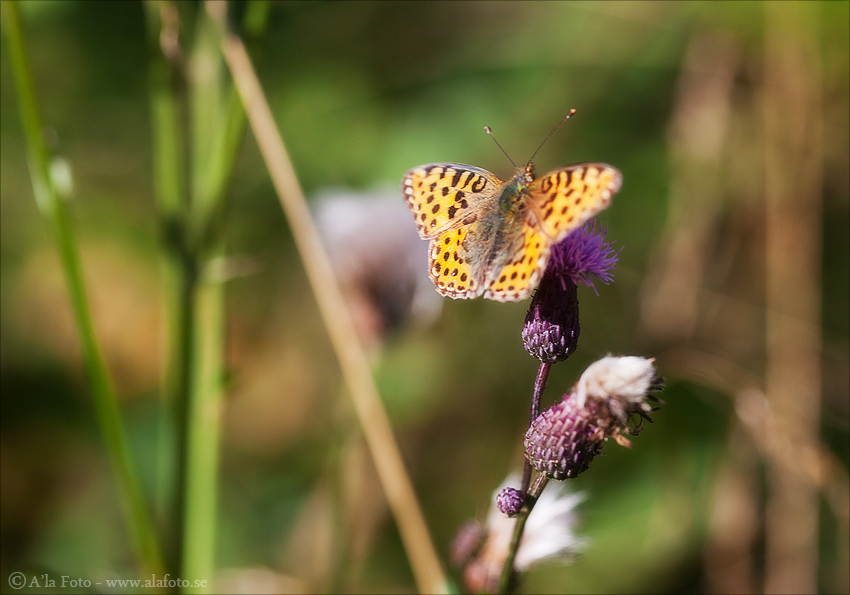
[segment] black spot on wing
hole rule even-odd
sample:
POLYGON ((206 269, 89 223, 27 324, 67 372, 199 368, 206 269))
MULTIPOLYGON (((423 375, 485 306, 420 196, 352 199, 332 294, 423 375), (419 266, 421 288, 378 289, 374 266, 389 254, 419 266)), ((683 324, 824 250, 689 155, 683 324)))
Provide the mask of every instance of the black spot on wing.
POLYGON ((460 171, 456 171, 456 172, 451 181, 451 185, 454 187, 458 187, 461 178, 464 172, 460 171))

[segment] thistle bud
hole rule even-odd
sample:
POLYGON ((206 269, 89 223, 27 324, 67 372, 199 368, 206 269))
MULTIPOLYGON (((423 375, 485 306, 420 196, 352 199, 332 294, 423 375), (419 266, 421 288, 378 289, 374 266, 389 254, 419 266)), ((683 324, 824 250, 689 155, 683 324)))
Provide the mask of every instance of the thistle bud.
POLYGON ((570 279, 559 279, 547 269, 530 305, 522 331, 523 344, 526 350, 534 357, 543 363, 554 363, 564 360, 576 350, 580 332, 577 287, 570 279))
POLYGON ((522 491, 511 487, 506 487, 496 496, 496 505, 499 511, 510 517, 516 516, 519 512, 523 505, 525 497, 522 491))

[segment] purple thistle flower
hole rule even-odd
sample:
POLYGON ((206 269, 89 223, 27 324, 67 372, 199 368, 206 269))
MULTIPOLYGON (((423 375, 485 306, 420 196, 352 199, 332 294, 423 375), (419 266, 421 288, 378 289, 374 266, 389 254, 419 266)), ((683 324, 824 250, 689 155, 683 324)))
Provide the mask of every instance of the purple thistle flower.
POLYGON ((525 442, 527 457, 535 469, 548 477, 559 480, 575 477, 588 468, 591 461, 601 451, 604 436, 591 421, 595 415, 597 407, 593 404, 586 408, 578 407, 574 399, 565 397, 563 401, 546 410, 533 421, 526 435, 525 442))
POLYGON ((613 279, 613 269, 617 262, 620 250, 615 250, 611 244, 605 241, 607 230, 599 231, 595 221, 587 223, 574 231, 562 241, 553 246, 544 276, 549 276, 562 280, 562 288, 568 278, 575 285, 581 283, 590 287, 598 295, 593 282, 594 277, 608 285, 613 279))
POLYGON ((606 231, 599 232, 594 224, 588 223, 573 232, 562 241, 552 247, 547 267, 532 300, 525 321, 522 333, 525 348, 534 357, 544 363, 553 363, 566 359, 576 348, 580 331, 578 308, 577 286, 580 282, 590 287, 597 293, 593 282, 595 278, 607 284, 613 279, 612 271, 617 261, 619 252, 604 240, 606 231))
POLYGON ((619 445, 630 447, 631 443, 624 434, 637 435, 642 426, 630 427, 629 422, 633 415, 651 422, 649 415, 655 408, 647 401, 660 401, 650 393, 661 389, 662 383, 653 364, 654 360, 637 357, 614 357, 608 356, 589 366, 571 391, 563 400, 542 413, 533 421, 526 434, 524 443, 528 460, 535 469, 550 478, 561 480, 574 477, 587 469, 591 461, 601 450, 606 439, 612 436, 619 445))

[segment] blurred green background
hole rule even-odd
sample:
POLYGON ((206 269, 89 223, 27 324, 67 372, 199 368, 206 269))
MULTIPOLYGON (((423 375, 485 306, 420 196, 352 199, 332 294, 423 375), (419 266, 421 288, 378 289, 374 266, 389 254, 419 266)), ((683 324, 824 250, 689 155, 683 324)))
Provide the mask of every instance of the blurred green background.
MULTIPOLYGON (((272 5, 266 32, 255 49, 258 73, 306 194, 313 196, 336 188, 363 197, 394 191, 408 168, 437 160, 474 164, 507 179, 513 169, 482 128, 488 124, 514 161, 522 164, 570 108, 578 111, 535 157, 538 172, 580 161, 606 161, 623 171, 624 187, 600 220, 621 252, 613 285, 579 289, 582 333, 577 354, 552 369, 544 407, 566 392, 589 363, 608 353, 654 357, 667 383, 664 406, 629 451, 613 443, 573 485, 588 495, 580 514, 589 549, 574 565, 543 564, 519 584, 522 592, 762 592, 774 569, 770 537, 777 465, 799 470, 815 459, 821 472, 810 484, 798 477, 813 516, 807 572, 820 592, 848 592, 847 522, 850 199, 848 2, 287 2, 272 5), (772 406, 777 425, 754 423, 746 407, 771 401, 769 239, 777 220, 764 205, 777 162, 800 165, 780 168, 786 183, 807 191, 794 194, 789 223, 813 221, 798 249, 817 258, 810 280, 801 280, 817 341, 798 361, 813 362, 809 425, 772 406), (772 146, 764 103, 778 97, 767 82, 781 79, 780 112, 797 145, 772 146)), ((217 590, 316 592, 326 588, 340 558, 346 561, 335 588, 349 592, 413 592, 412 574, 348 403, 339 369, 287 225, 249 130, 230 187, 224 233, 238 273, 226 286, 228 383, 221 452, 217 590)), ((50 148, 68 164, 74 182, 71 208, 100 340, 117 385, 134 455, 150 500, 156 479, 159 394, 165 341, 153 166, 144 10, 137 2, 39 2, 20 5, 50 148)), ((51 232, 34 200, 5 45, 0 65, 0 233, 0 389, 0 556, 3 584, 11 571, 87 576, 131 576, 134 566, 81 366, 78 341, 51 232)), ((384 312, 367 299, 360 310, 376 378, 442 560, 457 529, 468 517, 484 518, 492 492, 509 472, 519 468, 536 363, 523 349, 519 332, 528 304, 444 300, 436 317, 393 315, 392 333, 367 322, 384 312)), ((389 249, 364 276, 405 274, 389 249)), ((204 6, 183 5, 184 17, 204 6)))

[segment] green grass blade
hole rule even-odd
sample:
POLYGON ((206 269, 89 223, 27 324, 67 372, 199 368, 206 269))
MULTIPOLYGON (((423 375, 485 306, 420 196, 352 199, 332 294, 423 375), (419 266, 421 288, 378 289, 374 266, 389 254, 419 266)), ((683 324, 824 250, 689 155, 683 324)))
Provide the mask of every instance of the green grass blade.
POLYGON ((97 422, 102 434, 115 479, 121 506, 140 568, 146 573, 161 573, 162 565, 158 542, 135 472, 112 382, 95 333, 75 238, 64 204, 50 175, 50 157, 42 135, 43 130, 25 47, 18 5, 13 1, 3 1, 2 5, 6 37, 28 152, 29 164, 34 191, 39 207, 53 226, 76 324, 79 333, 84 364, 91 387, 97 422))

